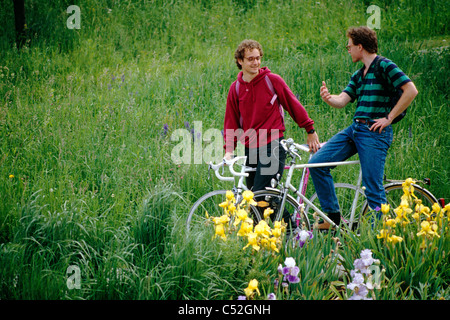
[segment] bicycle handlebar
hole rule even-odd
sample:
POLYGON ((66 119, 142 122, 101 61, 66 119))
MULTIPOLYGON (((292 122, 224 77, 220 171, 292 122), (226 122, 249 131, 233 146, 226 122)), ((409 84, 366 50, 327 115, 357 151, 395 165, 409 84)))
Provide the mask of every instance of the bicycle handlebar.
POLYGON ((292 155, 293 155, 301 159, 301 156, 297 153, 297 149, 304 151, 309 153, 310 150, 308 145, 307 144, 303 144, 301 145, 297 143, 296 144, 292 138, 290 138, 286 140, 281 140, 280 144, 282 145, 284 149, 292 155))
POLYGON ((249 174, 244 172, 236 172, 234 168, 234 164, 238 161, 247 158, 244 156, 240 156, 229 160, 223 159, 222 163, 216 164, 212 164, 214 163, 210 162, 209 167, 210 169, 214 170, 216 176, 219 180, 226 181, 234 181, 235 176, 236 177, 248 177, 249 174), (223 167, 223 166, 227 165, 231 174, 234 176, 232 177, 226 177, 222 176, 219 172, 219 169, 223 167))
MULTIPOLYGON (((226 181, 234 181, 235 177, 247 177, 250 175, 243 170, 240 172, 235 172, 234 166, 240 159, 245 161, 246 157, 244 156, 239 156, 233 158, 229 160, 223 159, 219 164, 213 164, 211 161, 208 168, 214 170, 216 176, 219 180, 226 181), (225 166, 228 166, 229 170, 233 177, 226 177, 220 174, 219 169, 225 166)), ((280 143, 285 150, 291 154, 301 159, 301 156, 296 152, 299 150, 309 153, 310 151, 308 144, 301 144, 295 143, 293 139, 290 138, 286 140, 282 139, 280 143)))

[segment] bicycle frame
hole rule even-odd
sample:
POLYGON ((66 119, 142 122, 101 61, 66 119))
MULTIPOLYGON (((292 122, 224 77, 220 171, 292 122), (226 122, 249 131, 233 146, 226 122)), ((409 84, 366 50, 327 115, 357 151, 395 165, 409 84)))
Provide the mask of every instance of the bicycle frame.
MULTIPOLYGON (((297 201, 299 205, 305 203, 315 210, 318 215, 333 226, 339 228, 331 219, 311 202, 305 195, 307 185, 309 178, 309 168, 314 167, 342 166, 347 165, 360 164, 360 160, 349 161, 333 162, 310 164, 296 164, 296 160, 302 158, 296 151, 291 149, 292 145, 293 146, 306 152, 309 152, 309 148, 295 143, 290 139, 281 141, 283 146, 291 155, 292 159, 287 174, 285 183, 281 190, 283 195, 281 205, 277 215, 276 220, 280 220, 282 215, 289 190, 295 193, 301 201, 297 201), (290 183, 293 176, 294 171, 299 169, 303 169, 302 177, 299 188, 297 189, 290 183), (291 147, 286 147, 286 143, 290 143, 291 147)), ((362 172, 360 168, 356 187, 357 189, 352 203, 349 227, 351 229, 353 225, 356 211, 356 206, 358 202, 359 194, 358 190, 361 189, 362 179, 362 172)))
MULTIPOLYGON (((285 146, 287 140, 282 140, 283 147, 291 154, 292 158, 290 165, 284 168, 288 170, 284 185, 280 189, 272 188, 265 188, 271 190, 279 190, 283 195, 281 205, 277 215, 276 220, 280 220, 286 201, 289 191, 291 191, 297 195, 297 202, 299 206, 305 203, 309 205, 318 215, 333 226, 339 228, 332 220, 308 199, 305 195, 309 178, 309 168, 316 167, 338 166, 360 164, 359 160, 352 161, 332 162, 312 164, 296 164, 297 159, 301 159, 301 156, 294 150, 285 146), (303 169, 301 181, 298 190, 291 182, 294 172, 294 170, 303 169)), ((220 163, 216 165, 210 163, 208 168, 214 170, 218 179, 224 181, 235 181, 235 177, 239 177, 238 183, 234 185, 233 192, 240 195, 244 191, 248 189, 244 182, 244 178, 248 176, 248 172, 254 171, 256 169, 242 165, 239 173, 234 170, 234 164, 240 160, 246 160, 246 156, 240 156, 229 160, 224 160, 220 163), (233 176, 231 177, 225 177, 219 173, 219 169, 224 167, 226 165, 233 176)), ((356 188, 355 196, 352 203, 349 227, 351 229, 353 225, 359 196, 358 190, 361 190, 362 178, 362 173, 360 168, 356 188)), ((309 147, 306 145, 300 145, 293 142, 292 139, 288 139, 292 146, 309 153, 309 147)))

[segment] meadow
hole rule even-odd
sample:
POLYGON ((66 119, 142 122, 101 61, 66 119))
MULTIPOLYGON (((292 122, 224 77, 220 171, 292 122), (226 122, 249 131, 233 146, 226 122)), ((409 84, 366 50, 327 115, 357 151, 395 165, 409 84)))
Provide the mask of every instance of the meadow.
MULTIPOLYGON (((245 38, 257 39, 264 48, 263 64, 282 76, 313 119, 320 139, 325 141, 352 121, 354 104, 342 110, 333 110, 322 102, 318 91, 323 80, 333 93, 341 92, 358 66, 353 64, 346 50, 345 30, 351 26, 365 25, 371 14, 365 11, 370 4, 380 6, 379 53, 391 59, 414 81, 419 92, 405 119, 394 126, 394 140, 387 159, 386 175, 392 179, 430 178, 432 184, 426 187, 436 196, 450 202, 449 169, 449 76, 449 7, 447 1, 359 1, 355 0, 331 1, 216 0, 212 1, 125 1, 111 0, 57 1, 47 2, 31 0, 26 2, 28 40, 21 49, 15 45, 13 1, 2 1, 0 12, 0 99, 0 299, 141 299, 162 300, 185 299, 238 299, 253 278, 259 280, 262 299, 272 292, 278 265, 293 256, 299 268, 300 281, 288 292, 278 293, 278 299, 347 299, 353 293, 344 287, 351 282, 350 270, 363 249, 370 249, 384 271, 379 289, 372 290, 375 299, 450 299, 450 278, 448 221, 439 226, 440 237, 427 237, 416 236, 420 229, 408 229, 401 244, 389 244, 369 222, 363 224, 360 236, 339 234, 335 236, 315 232, 309 244, 301 249, 259 254, 243 248, 241 239, 212 239, 213 230, 187 234, 184 226, 189 208, 198 197, 214 188, 230 187, 209 176, 206 162, 194 163, 194 154, 187 163, 173 163, 171 155, 178 142, 171 138, 175 130, 185 130, 205 148, 209 142, 201 136, 208 129, 222 130, 227 93, 238 72, 233 57, 235 47, 245 38), (80 29, 68 29, 66 22, 70 15, 66 10, 69 5, 79 5, 81 12, 80 29), (340 254, 344 275, 336 275, 336 251, 340 254), (73 282, 73 270, 79 271, 79 282, 73 282), (193 125, 201 121, 202 131, 193 125)), ((304 131, 288 119, 286 135, 298 141, 307 140, 304 131)), ((354 179, 354 173, 336 171, 336 180, 354 179)))

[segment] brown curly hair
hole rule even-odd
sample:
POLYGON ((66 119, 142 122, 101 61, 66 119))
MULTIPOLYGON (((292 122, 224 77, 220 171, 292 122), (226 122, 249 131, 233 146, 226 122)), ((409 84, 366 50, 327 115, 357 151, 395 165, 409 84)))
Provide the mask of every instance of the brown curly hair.
POLYGON ((355 27, 347 29, 347 37, 352 39, 353 45, 357 45, 361 44, 366 51, 370 53, 377 53, 378 49, 378 45, 377 36, 375 31, 365 26, 355 27))
POLYGON ((248 48, 248 50, 258 49, 261 57, 263 56, 263 52, 262 47, 257 41, 249 39, 246 39, 241 42, 236 50, 234 55, 236 64, 239 69, 242 69, 242 66, 240 65, 238 59, 243 60, 245 56, 245 52, 248 48))

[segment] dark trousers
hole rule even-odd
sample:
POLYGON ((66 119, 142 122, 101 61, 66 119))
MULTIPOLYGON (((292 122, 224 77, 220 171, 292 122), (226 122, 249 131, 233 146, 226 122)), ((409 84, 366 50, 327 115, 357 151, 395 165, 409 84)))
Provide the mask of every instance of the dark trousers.
POLYGON ((251 167, 256 168, 256 172, 250 172, 249 177, 246 178, 247 187, 254 192, 260 190, 270 187, 271 179, 275 177, 278 174, 282 175, 285 166, 286 152, 280 143, 278 138, 267 145, 256 148, 245 148, 245 154, 247 157, 246 165, 251 167))
MULTIPOLYGON (((254 192, 259 190, 263 190, 267 187, 271 187, 271 180, 279 174, 282 175, 284 170, 286 157, 286 152, 280 143, 278 138, 267 145, 256 148, 246 148, 245 153, 247 157, 247 161, 246 165, 257 168, 255 172, 250 172, 248 177, 246 179, 247 187, 254 192)), ((288 225, 288 232, 290 232, 292 227, 290 220, 291 213, 285 208, 283 214, 283 219, 288 225)), ((276 208, 280 206, 279 199, 273 199, 274 202, 269 205, 276 212, 270 217, 275 218, 277 212, 276 208)), ((263 216, 263 209, 261 209, 261 216, 263 216)))

